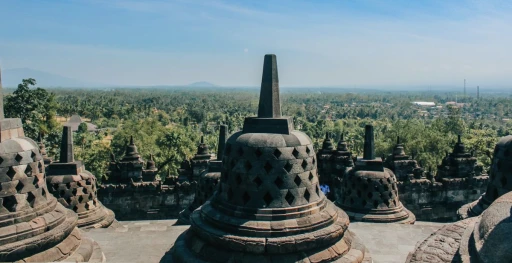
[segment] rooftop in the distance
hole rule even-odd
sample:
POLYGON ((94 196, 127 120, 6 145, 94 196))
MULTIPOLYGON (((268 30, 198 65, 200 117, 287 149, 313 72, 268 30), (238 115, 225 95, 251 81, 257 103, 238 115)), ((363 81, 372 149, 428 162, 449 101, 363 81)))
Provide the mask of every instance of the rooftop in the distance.
MULTIPOLYGON (((109 263, 118 262, 150 263, 155 262, 160 262, 165 253, 172 247, 177 237, 190 227, 188 225, 180 226, 174 226, 176 220, 156 220, 154 221, 125 221, 119 222, 125 227, 121 228, 95 229, 90 230, 85 233, 99 243, 109 263)), ((374 263, 396 263, 405 262, 407 255, 414 250, 416 244, 422 241, 435 231, 444 225, 443 223, 421 222, 417 222, 413 225, 401 224, 384 224, 355 222, 350 224, 350 229, 361 239, 372 255, 374 263)))

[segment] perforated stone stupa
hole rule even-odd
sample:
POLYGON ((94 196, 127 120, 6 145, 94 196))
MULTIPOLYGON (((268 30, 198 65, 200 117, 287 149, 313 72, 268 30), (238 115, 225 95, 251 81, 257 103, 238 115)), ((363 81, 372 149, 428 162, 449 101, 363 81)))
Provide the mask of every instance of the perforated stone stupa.
POLYGON ((105 259, 98 244, 91 239, 83 236, 80 230, 76 227, 78 218, 74 212, 63 207, 48 191, 45 179, 44 163, 36 142, 24 136, 21 120, 16 118, 4 119, 1 79, 0 75, 0 179, 1 183, 0 200, 0 231, 1 235, 0 246, 0 262, 22 261, 27 262, 52 262, 56 261, 87 262, 104 262, 105 259))
POLYGON ((426 179, 424 175, 424 169, 419 166, 416 160, 415 160, 405 153, 404 146, 400 141, 400 137, 397 137, 397 142, 394 148, 392 153, 385 159, 384 166, 392 170, 396 177, 398 181, 408 181, 422 179, 426 179))
POLYGON ((191 213, 206 202, 214 193, 216 189, 221 175, 222 167, 222 156, 224 155, 224 151, 227 135, 227 125, 220 125, 219 131, 219 135, 217 157, 221 159, 213 160, 209 162, 207 171, 205 171, 200 175, 198 183, 196 189, 193 202, 185 209, 180 212, 177 224, 190 224, 189 218, 191 213))
POLYGON ((457 213, 461 219, 480 215, 491 203, 505 193, 512 191, 512 135, 502 137, 495 147, 494 154, 491 166, 490 176, 486 191, 479 199, 460 208, 457 213))
POLYGON ((438 166, 438 170, 436 180, 441 182, 448 181, 463 181, 467 179, 471 179, 477 176, 482 176, 482 167, 477 165, 477 160, 472 153, 468 152, 467 151, 464 144, 461 140, 461 136, 459 134, 457 142, 454 147, 453 151, 445 156, 442 161, 441 165, 438 166))
POLYGON ((307 135, 294 129, 292 118, 281 116, 276 55, 265 55, 258 116, 245 119, 243 130, 232 135, 227 141, 223 159, 223 166, 220 186, 213 197, 190 215, 191 227, 178 238, 169 254, 163 260, 171 258, 176 262, 371 262, 369 254, 359 239, 348 230, 349 220, 347 215, 328 200, 320 190, 317 173, 315 152, 311 141, 307 135))
POLYGON ((508 192, 496 200, 484 211, 480 217, 469 218, 443 227, 422 242, 417 245, 415 251, 408 256, 407 263, 433 262, 440 263, 446 262, 477 263, 501 263, 512 262, 512 242, 509 241, 512 234, 512 192, 508 192))
POLYGON ((50 191, 63 206, 74 211, 78 216, 78 226, 81 228, 105 228, 111 226, 115 219, 115 216, 113 212, 102 205, 97 198, 97 181, 95 176, 87 170, 81 161, 74 161, 73 139, 72 128, 64 125, 61 146, 60 161, 51 163, 48 167, 46 180, 50 191))
POLYGON ((199 145, 198 146, 197 151, 193 158, 190 160, 192 171, 192 179, 193 181, 197 181, 202 173, 208 169, 208 165, 212 157, 213 156, 209 153, 209 149, 208 146, 204 141, 204 136, 201 136, 201 140, 199 145))
POLYGON ((373 126, 367 125, 365 129, 364 156, 356 161, 355 167, 349 171, 343 180, 342 186, 341 195, 336 204, 348 213, 351 220, 380 223, 402 223, 413 224, 415 221, 415 216, 403 206, 399 199, 397 183, 397 180, 393 172, 389 168, 384 168, 382 159, 375 157, 373 126))

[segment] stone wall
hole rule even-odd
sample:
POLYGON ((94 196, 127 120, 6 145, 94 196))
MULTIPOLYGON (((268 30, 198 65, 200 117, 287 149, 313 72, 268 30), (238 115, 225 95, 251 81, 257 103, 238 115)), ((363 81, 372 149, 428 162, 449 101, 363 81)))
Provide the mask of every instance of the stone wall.
POLYGON ((98 186, 98 198, 105 206, 114 211, 117 220, 147 220, 170 219, 176 219, 179 213, 193 202, 194 196, 195 183, 178 186, 169 186, 158 183, 147 183, 149 184, 104 185, 98 186))
POLYGON ((416 182, 405 182, 399 183, 399 197, 404 206, 416 215, 417 220, 422 221, 437 221, 441 222, 452 221, 457 221, 457 210, 463 205, 478 199, 486 190, 488 180, 488 176, 474 177, 472 180, 466 179, 453 180, 441 183, 437 182, 433 183, 427 180, 423 180, 416 182))

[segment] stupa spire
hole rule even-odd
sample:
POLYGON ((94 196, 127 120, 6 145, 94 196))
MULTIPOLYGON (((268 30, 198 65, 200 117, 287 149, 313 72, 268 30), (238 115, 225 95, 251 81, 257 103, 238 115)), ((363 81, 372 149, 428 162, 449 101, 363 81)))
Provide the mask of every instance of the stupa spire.
POLYGON ((224 152, 227 135, 227 125, 220 125, 219 133, 219 137, 217 155, 217 160, 222 160, 222 156, 224 155, 224 152))
POLYGON ((264 61, 261 86, 258 113, 258 118, 281 118, 281 110, 279 92, 279 85, 277 63, 276 56, 273 54, 268 54, 264 56, 264 61))
POLYGON ((63 129, 62 139, 61 143, 60 154, 60 163, 70 163, 74 162, 73 141, 71 126, 64 126, 63 129))
POLYGON ((365 130, 364 152, 363 159, 370 160, 376 159, 375 158, 375 148, 374 137, 373 126, 371 125, 366 125, 365 130))

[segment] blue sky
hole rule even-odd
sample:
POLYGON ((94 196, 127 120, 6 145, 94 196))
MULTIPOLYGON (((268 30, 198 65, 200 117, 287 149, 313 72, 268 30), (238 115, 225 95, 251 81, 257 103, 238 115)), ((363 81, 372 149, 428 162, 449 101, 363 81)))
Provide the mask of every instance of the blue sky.
POLYGON ((277 54, 281 86, 385 86, 438 85, 461 86, 465 77, 469 86, 509 87, 512 82, 512 5, 509 1, 439 1, 317 0, 264 0, 244 1, 198 0, 0 0, 0 12, 3 22, 0 28, 0 65, 4 68, 31 68, 78 79, 109 84, 132 85, 157 85, 186 84, 198 81, 207 81, 224 86, 259 86, 264 53, 277 54))

